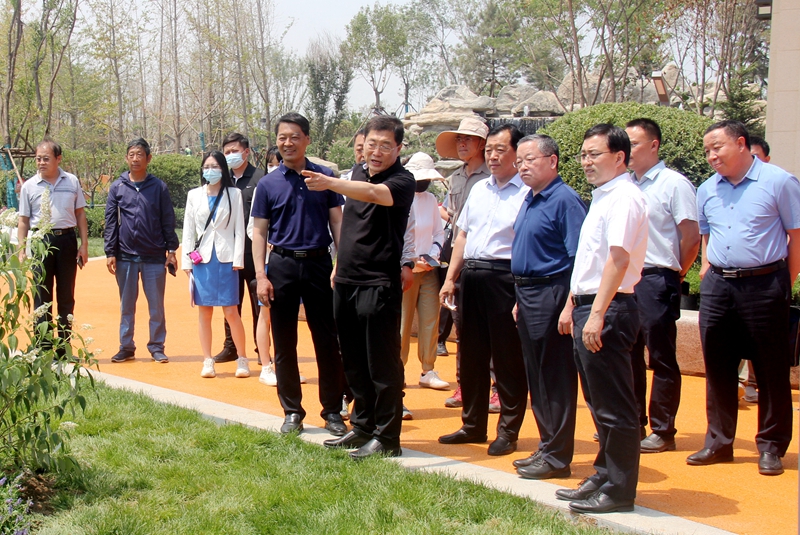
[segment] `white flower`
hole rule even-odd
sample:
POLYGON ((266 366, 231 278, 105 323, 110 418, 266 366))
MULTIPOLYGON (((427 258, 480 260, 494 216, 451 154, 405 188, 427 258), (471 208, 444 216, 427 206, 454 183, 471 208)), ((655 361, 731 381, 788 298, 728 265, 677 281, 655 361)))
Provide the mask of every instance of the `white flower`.
POLYGON ((98 348, 99 349, 94 349, 92 353, 95 357, 96 356, 100 355, 103 351, 102 349, 98 348))
POLYGON ((59 427, 61 428, 61 429, 69 431, 69 430, 73 430, 77 428, 77 424, 73 422, 69 421, 62 421, 59 427))
POLYGON ((81 329, 86 331, 94 329, 94 328, 91 324, 85 323, 81 325, 81 329))
POLYGON ((94 338, 90 337, 86 337, 84 341, 85 341, 85 345, 90 345, 94 342, 94 338))
POLYGON ((67 317, 67 321, 71 324, 74 320, 74 318, 73 314, 68 314, 67 317))
POLYGON ((34 310, 33 315, 33 321, 35 322, 43 317, 50 311, 51 303, 45 303, 34 310))

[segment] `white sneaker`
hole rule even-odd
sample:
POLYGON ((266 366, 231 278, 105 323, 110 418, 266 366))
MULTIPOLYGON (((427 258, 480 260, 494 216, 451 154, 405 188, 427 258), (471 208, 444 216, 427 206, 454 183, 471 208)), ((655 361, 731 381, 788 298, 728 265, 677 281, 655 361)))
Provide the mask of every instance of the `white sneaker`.
POLYGON ((235 373, 235 378, 246 378, 251 376, 247 357, 241 357, 241 356, 237 358, 237 369, 235 373))
POLYGON ((301 384, 305 384, 307 383, 307 379, 301 374, 302 375, 299 375, 300 382, 301 384))
POLYGON ((214 360, 215 359, 211 358, 204 359, 203 367, 201 373, 201 377, 206 378, 214 378, 216 375, 214 365, 214 360))
POLYGON ((439 390, 444 390, 449 389, 450 383, 445 381, 440 378, 435 370, 432 370, 426 373, 421 374, 419 382, 419 387, 429 388, 439 390))
POLYGON ((259 382, 267 386, 277 386, 277 378, 274 371, 272 362, 267 365, 262 367, 261 373, 259 378, 259 382))

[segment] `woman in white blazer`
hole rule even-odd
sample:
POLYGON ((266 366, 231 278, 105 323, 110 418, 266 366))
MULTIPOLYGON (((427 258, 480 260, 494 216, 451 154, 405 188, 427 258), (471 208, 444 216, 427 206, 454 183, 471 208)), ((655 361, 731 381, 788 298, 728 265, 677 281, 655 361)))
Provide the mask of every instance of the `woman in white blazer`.
POLYGON ((201 377, 215 378, 214 360, 211 355, 212 339, 211 325, 214 306, 221 306, 226 319, 230 325, 232 337, 238 353, 236 377, 249 377, 250 373, 246 352, 244 328, 238 311, 239 299, 237 270, 243 269, 245 232, 241 192, 233 185, 225 157, 220 151, 214 151, 203 160, 202 186, 189 191, 185 209, 182 248, 182 269, 192 277, 192 300, 199 308, 199 332, 204 361, 201 377), (209 219, 213 209, 214 215, 209 219))

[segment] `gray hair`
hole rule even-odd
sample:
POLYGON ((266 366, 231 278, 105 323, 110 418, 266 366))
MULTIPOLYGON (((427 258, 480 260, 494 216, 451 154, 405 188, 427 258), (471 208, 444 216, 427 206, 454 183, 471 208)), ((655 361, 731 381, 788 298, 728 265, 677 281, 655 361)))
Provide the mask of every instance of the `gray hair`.
POLYGON ((533 134, 531 135, 527 135, 519 141, 518 145, 528 142, 536 142, 539 150, 543 156, 550 156, 554 154, 560 159, 559 147, 556 141, 549 136, 542 134, 533 134))

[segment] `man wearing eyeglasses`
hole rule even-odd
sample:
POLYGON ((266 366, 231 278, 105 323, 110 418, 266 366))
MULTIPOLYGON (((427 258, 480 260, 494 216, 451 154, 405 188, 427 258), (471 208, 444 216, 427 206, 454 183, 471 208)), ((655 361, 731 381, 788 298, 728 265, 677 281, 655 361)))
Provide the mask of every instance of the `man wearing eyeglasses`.
POLYGON ((559 146, 550 136, 532 135, 522 139, 518 145, 516 165, 522 180, 531 190, 526 197, 515 222, 511 267, 515 283, 517 329, 521 342, 532 407, 539 431, 540 445, 529 458, 513 461, 518 473, 522 478, 541 479, 568 477, 574 450, 578 376, 573 354, 571 336, 558 332, 558 319, 569 295, 569 281, 573 266, 580 230, 586 215, 586 207, 576 192, 564 183, 558 173, 559 146))
MULTIPOLYGON (((18 227, 18 235, 21 261, 26 257, 26 241, 30 229, 36 229, 41 221, 43 213, 50 213, 50 229, 43 239, 50 248, 41 265, 43 279, 38 283, 34 298, 34 308, 53 302, 53 289, 55 284, 59 335, 68 337, 75 303, 74 290, 77 268, 82 266, 88 261, 88 230, 85 208, 86 204, 82 189, 77 177, 60 169, 62 149, 55 141, 45 140, 37 144, 35 158, 38 173, 23 184, 20 193, 20 205, 18 227), (42 206, 45 189, 49 195, 49 206, 42 206), (77 244, 76 227, 80 235, 81 245, 77 244)), ((50 309, 39 321, 51 321, 50 309)))
POLYGON ((631 351, 639 331, 640 318, 633 290, 640 278, 646 254, 648 234, 647 205, 644 196, 627 172, 631 148, 628 136, 620 127, 600 123, 586 131, 579 159, 588 182, 596 187, 592 194, 592 203, 581 230, 570 285, 570 296, 559 320, 559 332, 573 334, 574 352, 584 395, 598 429, 600 448, 594 463, 595 473, 574 490, 560 489, 555 493, 559 499, 568 500, 571 511, 582 513, 601 513, 633 510, 639 471, 640 431, 631 368, 631 351))
POLYGON ((485 150, 487 163, 492 173, 491 177, 478 182, 473 188, 457 222, 459 228, 445 282, 440 292, 440 300, 443 305, 453 300, 455 281, 461 280, 461 291, 457 306, 461 314, 461 344, 462 358, 460 375, 463 400, 462 427, 457 431, 439 437, 439 443, 447 444, 483 443, 487 441, 488 413, 486 394, 490 387, 490 359, 493 363, 500 403, 497 437, 490 445, 487 454, 495 456, 511 454, 516 450, 518 435, 525 413, 527 386, 520 342, 512 312, 515 303, 514 280, 511 270, 511 252, 516 216, 530 188, 523 183, 516 169, 517 145, 522 135, 516 127, 506 124, 496 128, 488 134, 485 150))
POLYGON ((694 186, 681 174, 666 167, 658 155, 661 142, 661 129, 652 119, 640 118, 627 123, 626 131, 631 142, 630 168, 634 173, 633 177, 647 199, 649 228, 647 251, 642 277, 635 289, 641 322, 641 329, 632 353, 634 387, 642 430, 648 423, 648 411, 651 434, 641 441, 641 453, 656 453, 675 450, 675 421, 680 401, 681 385, 681 373, 676 357, 677 321, 680 315, 681 282, 695 260, 700 244, 695 192, 694 186), (647 377, 644 350, 646 346, 653 375, 649 407, 647 401, 647 377))
POLYGON ((410 267, 400 265, 405 231, 416 188, 414 176, 402 166, 399 159, 404 133, 403 123, 394 117, 379 116, 371 119, 365 126, 364 165, 355 166, 350 180, 341 180, 310 171, 302 172, 311 191, 331 190, 346 196, 341 236, 334 278, 334 308, 346 377, 354 397, 354 404, 350 419, 354 428, 342 438, 323 442, 326 447, 355 449, 349 453, 355 461, 376 455, 401 456, 400 435, 402 422, 403 368, 400 352, 400 324, 402 300, 401 269, 410 272, 410 267))

